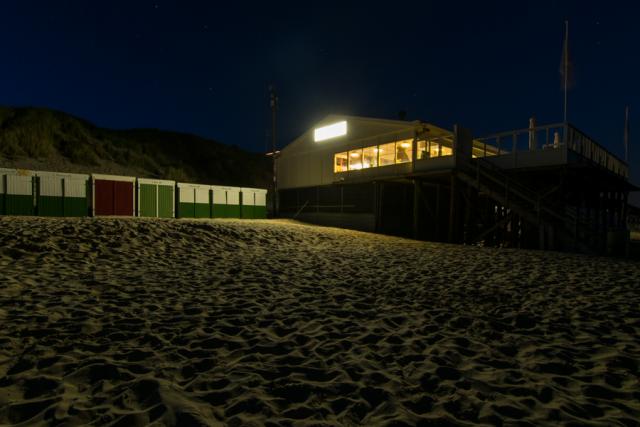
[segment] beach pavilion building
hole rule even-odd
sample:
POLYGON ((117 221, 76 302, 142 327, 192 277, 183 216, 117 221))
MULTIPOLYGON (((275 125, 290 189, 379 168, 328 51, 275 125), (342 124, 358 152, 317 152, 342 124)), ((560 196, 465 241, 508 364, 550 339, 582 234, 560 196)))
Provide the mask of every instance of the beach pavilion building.
POLYGON ((278 215, 312 223, 405 236, 426 240, 476 244, 583 251, 595 253, 623 250, 628 234, 626 223, 628 193, 637 189, 628 182, 628 165, 575 127, 567 123, 539 126, 532 122, 529 128, 500 133, 483 138, 473 138, 470 131, 459 126, 450 131, 421 121, 390 120, 337 115, 330 115, 282 149, 277 159, 278 215))

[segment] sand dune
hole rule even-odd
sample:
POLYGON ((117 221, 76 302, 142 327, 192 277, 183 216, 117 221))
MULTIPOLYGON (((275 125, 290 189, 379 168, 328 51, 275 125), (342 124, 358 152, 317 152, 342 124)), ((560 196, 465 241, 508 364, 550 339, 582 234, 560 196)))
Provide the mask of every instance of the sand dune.
POLYGON ((279 221, 210 221, 115 219, 4 218, 0 223, 0 424, 47 425, 282 425, 637 425, 640 418, 640 263, 567 254, 468 247, 429 243, 279 221))

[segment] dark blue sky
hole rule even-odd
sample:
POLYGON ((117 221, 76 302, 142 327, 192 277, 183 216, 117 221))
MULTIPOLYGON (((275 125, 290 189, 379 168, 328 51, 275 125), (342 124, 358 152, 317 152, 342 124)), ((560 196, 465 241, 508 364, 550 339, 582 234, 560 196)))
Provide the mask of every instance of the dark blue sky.
POLYGON ((5 1, 0 6, 0 105, 41 106, 62 110, 88 119, 100 126, 117 128, 150 127, 191 132, 256 151, 265 151, 269 120, 267 83, 275 82, 280 97, 280 146, 288 142, 330 112, 396 118, 399 110, 407 110, 409 120, 418 118, 447 128, 458 122, 478 135, 526 126, 529 115, 536 114, 539 123, 562 121, 562 95, 559 71, 565 18, 570 21, 570 41, 576 84, 570 95, 569 120, 621 156, 624 105, 631 105, 632 162, 633 176, 638 183, 640 148, 640 66, 640 27, 637 23, 640 6, 634 2, 457 2, 320 3, 266 4, 158 0, 154 1, 5 1))

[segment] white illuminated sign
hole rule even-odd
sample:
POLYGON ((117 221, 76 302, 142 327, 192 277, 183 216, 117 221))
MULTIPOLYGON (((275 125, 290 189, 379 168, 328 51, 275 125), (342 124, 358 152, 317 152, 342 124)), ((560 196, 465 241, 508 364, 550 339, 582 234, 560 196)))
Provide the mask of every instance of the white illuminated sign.
POLYGON ((314 141, 317 142, 326 140, 347 134, 347 121, 342 121, 333 124, 318 128, 314 129, 314 141))

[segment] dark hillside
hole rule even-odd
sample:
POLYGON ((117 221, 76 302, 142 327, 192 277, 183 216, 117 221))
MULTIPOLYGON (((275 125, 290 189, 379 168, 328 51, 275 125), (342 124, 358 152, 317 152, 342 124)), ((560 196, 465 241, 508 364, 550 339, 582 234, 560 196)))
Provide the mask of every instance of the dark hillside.
POLYGON ((92 172, 130 175, 144 177, 174 179, 180 181, 228 185, 267 187, 270 181, 270 162, 265 156, 188 134, 150 129, 115 130, 100 128, 86 121, 61 112, 38 108, 14 108, 0 107, 0 167, 13 167, 40 170, 87 173, 92 172))

